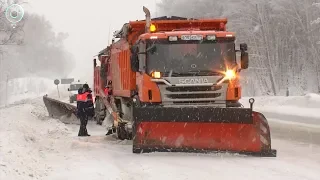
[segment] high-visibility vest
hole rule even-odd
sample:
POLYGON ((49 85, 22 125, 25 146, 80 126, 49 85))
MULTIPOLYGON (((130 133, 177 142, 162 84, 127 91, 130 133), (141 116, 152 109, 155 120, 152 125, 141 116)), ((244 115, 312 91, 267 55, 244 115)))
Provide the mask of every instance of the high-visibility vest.
POLYGON ((106 87, 104 90, 105 95, 108 95, 109 90, 110 89, 106 87))
POLYGON ((86 92, 82 94, 77 94, 77 101, 82 102, 92 101, 92 99, 88 99, 87 97, 89 93, 90 94, 89 92, 86 92))

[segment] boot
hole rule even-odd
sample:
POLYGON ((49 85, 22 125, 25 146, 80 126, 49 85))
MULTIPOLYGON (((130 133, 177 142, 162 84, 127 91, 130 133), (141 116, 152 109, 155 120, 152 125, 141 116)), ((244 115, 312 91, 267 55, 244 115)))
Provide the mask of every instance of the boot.
POLYGON ((90 136, 92 135, 88 134, 87 129, 85 126, 84 131, 85 136, 90 136))
POLYGON ((113 133, 112 129, 109 129, 106 135, 107 136, 113 134, 113 133))
POLYGON ((112 126, 112 128, 108 130, 107 134, 105 135, 107 136, 112 134, 116 132, 116 130, 115 126, 112 126))
POLYGON ((80 137, 87 136, 87 135, 79 132, 78 135, 80 137))
POLYGON ((78 136, 86 136, 87 133, 85 127, 81 125, 79 131, 78 136))

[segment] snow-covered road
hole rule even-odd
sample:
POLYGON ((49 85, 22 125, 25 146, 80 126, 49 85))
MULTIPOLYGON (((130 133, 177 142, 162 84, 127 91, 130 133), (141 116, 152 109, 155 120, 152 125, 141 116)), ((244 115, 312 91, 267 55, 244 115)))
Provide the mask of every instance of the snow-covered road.
POLYGON ((59 121, 47 118, 47 114, 41 98, 0 110, 0 117, 1 121, 0 132, 0 179, 13 180, 26 180, 30 179, 53 180, 77 179, 94 180, 121 179, 125 180, 164 179, 211 179, 222 179, 227 180, 231 179, 260 180, 320 180, 320 164, 319 127, 306 125, 284 124, 275 119, 270 120, 272 135, 272 147, 278 150, 278 158, 263 158, 222 154, 211 155, 178 153, 131 154, 131 141, 119 141, 112 137, 105 137, 105 128, 89 123, 88 130, 92 137, 77 137, 78 125, 65 125, 59 121))

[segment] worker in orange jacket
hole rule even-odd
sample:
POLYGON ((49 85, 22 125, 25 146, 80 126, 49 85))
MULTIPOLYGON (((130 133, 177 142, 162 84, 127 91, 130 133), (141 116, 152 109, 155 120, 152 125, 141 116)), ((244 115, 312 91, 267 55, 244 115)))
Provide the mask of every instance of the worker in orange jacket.
POLYGON ((83 87, 78 90, 77 99, 77 115, 80 120, 80 127, 79 131, 78 136, 90 136, 87 131, 87 128, 86 128, 88 121, 89 118, 94 116, 94 108, 92 96, 91 92, 92 92, 89 87, 88 84, 84 84, 83 87))

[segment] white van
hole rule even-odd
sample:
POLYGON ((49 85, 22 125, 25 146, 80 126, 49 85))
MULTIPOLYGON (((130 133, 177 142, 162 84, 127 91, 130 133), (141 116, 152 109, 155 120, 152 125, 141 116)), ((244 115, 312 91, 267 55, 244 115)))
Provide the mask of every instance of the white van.
POLYGON ((78 82, 74 82, 76 83, 71 83, 69 89, 68 87, 69 95, 69 102, 72 103, 75 101, 76 101, 77 96, 79 88, 80 88, 84 85, 78 82))

